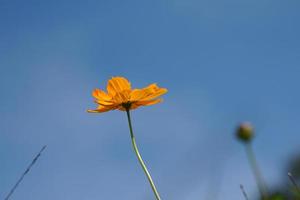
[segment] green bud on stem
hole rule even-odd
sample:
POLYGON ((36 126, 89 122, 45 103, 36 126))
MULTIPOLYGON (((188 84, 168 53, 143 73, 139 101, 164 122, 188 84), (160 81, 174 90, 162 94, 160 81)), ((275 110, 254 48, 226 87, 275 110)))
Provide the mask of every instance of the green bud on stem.
POLYGON ((247 143, 251 141, 254 136, 254 132, 253 128, 251 124, 247 122, 243 122, 245 123, 241 123, 238 127, 236 131, 236 135, 238 139, 242 141, 247 143))

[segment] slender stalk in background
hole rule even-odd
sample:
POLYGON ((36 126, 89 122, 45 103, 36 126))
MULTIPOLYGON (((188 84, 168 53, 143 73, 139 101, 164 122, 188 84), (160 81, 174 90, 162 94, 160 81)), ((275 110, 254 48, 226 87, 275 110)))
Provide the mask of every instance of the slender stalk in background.
POLYGON ((300 189, 292 174, 290 171, 288 174, 288 176, 291 182, 295 188, 298 193, 300 194, 300 189))
POLYGON ((241 184, 240 183, 240 188, 245 199, 245 200, 249 200, 248 196, 245 190, 243 185, 241 184))
POLYGON ((251 124, 247 122, 244 122, 239 125, 236 132, 237 139, 239 140, 245 145, 247 157, 251 168, 253 172, 259 191, 263 200, 267 200, 268 198, 268 193, 267 188, 262 175, 261 173, 258 165, 256 159, 252 146, 252 141, 254 136, 254 132, 253 128, 251 124))
POLYGON ((155 186, 151 176, 139 152, 138 148, 136 144, 135 135, 134 137, 133 130, 131 120, 130 113, 129 109, 126 109, 126 110, 128 121, 130 132, 131 139, 133 148, 140 164, 150 184, 156 198, 156 200, 161 200, 161 199, 157 190, 155 186))
POLYGON ((255 155, 253 151, 252 145, 251 143, 247 143, 246 146, 246 152, 248 159, 250 165, 252 170, 255 177, 256 182, 261 195, 263 200, 264 200, 268 199, 268 195, 267 188, 262 175, 258 166, 255 155))
POLYGON ((23 173, 16 183, 5 198, 5 200, 8 200, 11 196, 22 181, 27 173, 28 173, 33 166, 41 155, 41 153, 45 150, 46 146, 46 145, 42 147, 42 148, 39 152, 34 158, 30 164, 27 168, 23 173))

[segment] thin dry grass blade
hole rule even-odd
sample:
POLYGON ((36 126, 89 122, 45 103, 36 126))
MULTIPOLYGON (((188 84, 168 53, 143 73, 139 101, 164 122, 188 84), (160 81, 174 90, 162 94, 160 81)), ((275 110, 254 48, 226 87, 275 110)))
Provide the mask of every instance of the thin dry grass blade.
POLYGON ((245 199, 245 200, 249 200, 248 196, 245 190, 243 185, 241 184, 240 183, 240 188, 245 199))
POLYGON ((8 200, 11 196, 22 181, 27 173, 29 172, 38 159, 41 155, 41 154, 45 149, 48 146, 44 145, 46 146, 43 146, 41 150, 39 152, 34 158, 30 164, 20 177, 16 183, 5 198, 5 200, 8 200))

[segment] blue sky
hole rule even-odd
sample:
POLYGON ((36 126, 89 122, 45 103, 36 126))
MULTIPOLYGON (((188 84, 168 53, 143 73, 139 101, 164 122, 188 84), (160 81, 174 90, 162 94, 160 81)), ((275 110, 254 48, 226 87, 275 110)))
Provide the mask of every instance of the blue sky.
POLYGON ((1 0, 0 5, 0 88, 1 92, 0 105, 0 158, 0 198, 4 197, 34 156, 44 144, 49 145, 42 157, 14 194, 13 199, 52 200, 135 199, 154 199, 151 191, 132 151, 125 113, 116 111, 98 115, 88 114, 84 110, 95 107, 91 93, 94 88, 104 88, 108 79, 116 75, 128 77, 134 87, 143 87, 154 82, 169 89, 162 104, 139 109, 131 113, 138 143, 163 199, 183 200, 204 199, 242 199, 238 184, 243 183, 251 196, 255 196, 256 188, 242 147, 232 135, 236 126, 240 121, 251 121, 255 126, 257 136, 254 145, 264 175, 270 185, 277 184, 285 175, 283 171, 286 161, 299 150, 300 137, 297 126, 299 121, 300 29, 300 2, 296 0, 246 0, 210 1, 206 0, 102 1, 15 1, 1 0))

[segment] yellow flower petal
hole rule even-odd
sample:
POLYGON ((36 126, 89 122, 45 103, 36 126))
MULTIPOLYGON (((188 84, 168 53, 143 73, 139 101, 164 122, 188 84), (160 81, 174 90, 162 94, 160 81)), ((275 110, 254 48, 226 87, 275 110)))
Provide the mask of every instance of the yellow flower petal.
POLYGON ((103 106, 107 106, 115 104, 114 102, 108 101, 97 100, 99 99, 95 100, 95 104, 96 103, 103 106))
POLYGON ((130 110, 132 110, 136 109, 142 105, 138 105, 135 103, 133 103, 130 108, 130 110))
POLYGON ((108 94, 112 95, 116 95, 114 94, 121 92, 125 90, 130 90, 131 88, 130 82, 126 79, 122 77, 114 77, 108 81, 107 89, 108 93, 108 94))
POLYGON ((154 99, 166 93, 168 90, 164 88, 157 88, 159 89, 155 89, 155 91, 151 91, 153 92, 144 97, 140 99, 141 101, 150 100, 154 99))
POLYGON ((135 104, 139 106, 146 106, 153 105, 159 103, 163 101, 162 99, 155 99, 155 100, 141 101, 136 102, 135 104))
POLYGON ((120 104, 125 103, 129 101, 129 91, 125 91, 117 93, 113 96, 113 99, 115 103, 119 103, 120 104))
POLYGON ((144 89, 136 89, 132 90, 132 91, 130 95, 130 101, 137 101, 146 96, 150 93, 146 92, 148 91, 144 89))
POLYGON ((159 90, 159 88, 156 83, 152 83, 154 84, 151 84, 144 89, 150 89, 152 91, 156 91, 158 88, 159 90))
POLYGON ((92 113, 101 113, 116 109, 116 108, 115 104, 114 106, 100 106, 102 105, 98 106, 98 108, 94 110, 89 110, 91 109, 87 110, 87 112, 92 113))
POLYGON ((103 91, 99 89, 95 89, 92 94, 95 98, 100 100, 109 101, 113 98, 112 97, 108 95, 108 94, 103 91))
POLYGON ((131 96, 130 100, 132 101, 136 101, 141 100, 147 98, 149 98, 147 97, 153 95, 153 93, 157 92, 157 90, 161 89, 156 85, 158 84, 150 84, 150 85, 142 89, 136 89, 132 90, 130 97, 131 96))

